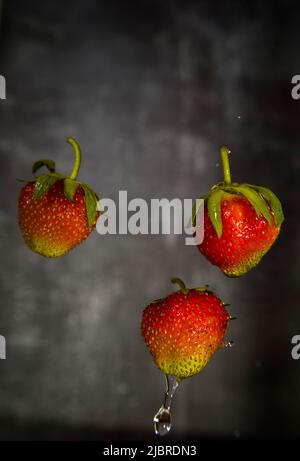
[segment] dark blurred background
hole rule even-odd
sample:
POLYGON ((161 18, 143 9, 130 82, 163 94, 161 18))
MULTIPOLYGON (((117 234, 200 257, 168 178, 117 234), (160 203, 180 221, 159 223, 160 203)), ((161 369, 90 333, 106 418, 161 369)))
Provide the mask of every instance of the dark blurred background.
POLYGON ((300 146, 299 129, 300 101, 291 99, 291 77, 300 73, 299 2, 199 1, 54 1, 12 0, 2 2, 0 72, 7 80, 7 100, 0 101, 1 205, 1 292, 0 333, 7 339, 7 359, 0 361, 0 439, 126 440, 153 439, 152 416, 162 402, 164 386, 163 376, 155 367, 141 338, 139 328, 142 309, 150 301, 171 291, 170 276, 181 276, 189 286, 209 283, 225 301, 231 303, 230 312, 239 319, 231 323, 228 338, 235 341, 235 348, 219 351, 201 374, 183 383, 174 402, 174 426, 169 440, 199 439, 300 438, 300 361, 291 359, 291 336, 300 333, 299 286, 299 212, 300 146), (119 190, 127 190, 129 198, 196 198, 221 179, 219 148, 223 143, 230 146, 233 179, 269 186, 282 200, 286 218, 279 241, 256 269, 240 279, 228 279, 206 261, 194 247, 185 246, 183 236, 99 236, 95 231, 84 244, 59 260, 48 260, 30 252, 23 242, 17 223, 17 200, 20 188, 15 178, 30 178, 32 162, 43 157, 55 159, 59 171, 70 172, 74 160, 65 136, 75 136, 84 152, 80 178, 93 186, 100 196, 117 199, 119 190))

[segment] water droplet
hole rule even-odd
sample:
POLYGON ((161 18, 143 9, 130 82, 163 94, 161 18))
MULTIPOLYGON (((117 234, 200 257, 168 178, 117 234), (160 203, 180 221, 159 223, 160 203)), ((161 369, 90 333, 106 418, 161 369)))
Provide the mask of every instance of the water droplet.
POLYGON ((232 341, 227 341, 226 343, 225 341, 222 345, 223 348, 230 348, 234 346, 234 342, 232 341))
POLYGON ((219 167, 221 165, 218 163, 216 163, 216 167, 219 167))
POLYGON ((171 412, 170 412, 172 400, 180 381, 178 378, 172 375, 165 375, 166 385, 164 404, 160 407, 159 411, 155 415, 153 420, 154 426, 154 430, 156 435, 161 435, 161 436, 165 435, 170 431, 172 424, 171 412))
POLYGON ((241 115, 238 115, 237 118, 240 119, 241 119, 241 115))
POLYGON ((229 148, 228 150, 228 154, 231 154, 231 150, 229 148))

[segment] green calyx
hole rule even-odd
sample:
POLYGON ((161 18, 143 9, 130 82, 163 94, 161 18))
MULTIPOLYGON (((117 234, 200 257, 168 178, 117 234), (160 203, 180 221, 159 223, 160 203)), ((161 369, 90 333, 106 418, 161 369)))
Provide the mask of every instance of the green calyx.
MULTIPOLYGON (((186 295, 189 293, 190 289, 186 287, 185 283, 179 278, 177 277, 175 277, 171 279, 171 282, 175 284, 178 284, 181 292, 185 295, 186 295)), ((210 293, 208 284, 203 286, 204 287, 197 287, 192 289, 198 291, 202 292, 206 292, 210 293)))
MULTIPOLYGON (((185 284, 181 279, 177 277, 172 277, 171 282, 178 285, 179 287, 179 291, 185 295, 189 295, 188 294, 190 290, 194 290, 205 293, 212 293, 209 289, 209 285, 205 285, 202 287, 198 287, 191 289, 187 288, 185 284)), ((153 300, 152 300, 150 304, 155 304, 164 302, 173 292, 166 297, 153 300)))
POLYGON ((70 176, 66 177, 55 171, 55 162, 51 160, 45 159, 39 160, 34 163, 32 169, 33 175, 40 168, 43 166, 48 167, 49 173, 40 175, 31 180, 35 182, 35 186, 34 199, 37 200, 47 193, 52 186, 59 180, 63 180, 63 192, 65 197, 72 202, 75 200, 75 194, 79 186, 83 189, 89 228, 93 226, 97 213, 97 206, 99 199, 95 192, 86 184, 77 180, 77 176, 80 168, 81 160, 81 150, 79 144, 72 138, 68 136, 67 141, 74 149, 75 159, 74 166, 70 176))
POLYGON ((175 277, 171 279, 171 282, 175 284, 178 284, 180 288, 180 291, 185 295, 187 295, 189 291, 185 284, 180 278, 175 277))
MULTIPOLYGON (((264 187, 248 184, 231 183, 231 177, 229 159, 229 149, 223 145, 220 150, 224 177, 224 181, 213 186, 210 192, 204 196, 199 198, 206 201, 209 218, 219 238, 222 236, 222 227, 221 204, 226 194, 230 194, 242 196, 250 202, 258 217, 264 216, 270 226, 272 222, 271 217, 272 212, 275 226, 281 225, 284 220, 284 216, 281 203, 277 196, 270 190, 264 187)), ((192 219, 193 226, 196 226, 196 216, 201 202, 197 201, 193 208, 192 219)))

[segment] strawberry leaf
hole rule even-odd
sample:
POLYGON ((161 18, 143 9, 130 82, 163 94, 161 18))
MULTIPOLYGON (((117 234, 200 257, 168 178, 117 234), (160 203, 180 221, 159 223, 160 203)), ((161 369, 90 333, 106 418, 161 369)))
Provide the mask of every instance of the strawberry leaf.
POLYGON ((67 177, 64 181, 64 194, 67 199, 71 201, 74 201, 74 197, 79 184, 78 182, 68 178, 67 177))
POLYGON ((208 213, 212 224, 217 234, 219 239, 221 238, 222 234, 222 227, 221 206, 221 202, 224 195, 223 191, 220 189, 216 189, 212 191, 211 192, 208 197, 207 202, 208 213))
POLYGON ((36 200, 49 191, 50 188, 56 183, 58 179, 62 179, 59 175, 55 174, 51 174, 47 175, 42 175, 40 176, 36 179, 34 197, 32 197, 36 200))
POLYGON ((281 203, 277 196, 269 189, 261 186, 251 185, 246 185, 249 187, 253 189, 258 191, 269 203, 270 206, 274 215, 274 219, 275 225, 276 227, 281 224, 284 220, 284 215, 281 203))
POLYGON ((89 228, 90 227, 92 227, 94 223, 96 217, 97 211, 97 206, 98 198, 97 196, 91 188, 85 184, 82 183, 80 184, 84 190, 85 196, 85 202, 88 221, 89 228))
POLYGON ((264 216, 270 226, 271 224, 271 217, 269 208, 266 202, 262 196, 253 189, 251 188, 247 185, 242 184, 235 187, 235 191, 239 193, 245 197, 248 200, 255 210, 258 217, 262 215, 264 216))
POLYGON ((53 160, 43 159, 35 162, 32 167, 32 173, 34 174, 37 170, 43 166, 46 166, 49 170, 51 173, 55 173, 55 163, 53 160))

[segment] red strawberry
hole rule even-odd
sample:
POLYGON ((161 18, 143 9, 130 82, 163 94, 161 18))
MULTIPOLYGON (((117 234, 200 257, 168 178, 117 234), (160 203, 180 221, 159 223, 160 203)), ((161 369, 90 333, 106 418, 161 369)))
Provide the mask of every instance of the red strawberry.
MULTIPOLYGON (((211 191, 203 197, 205 201, 204 222, 204 240, 198 247, 201 253, 213 264, 218 266, 222 272, 231 277, 241 276, 256 266, 262 258, 268 251, 278 236, 284 218, 281 203, 274 193, 264 187, 247 184, 232 183, 231 179, 228 156, 229 152, 226 147, 221 147, 221 155, 225 181, 212 187, 211 191)), ((195 221, 195 212, 193 218, 195 221)))
POLYGON ((74 148, 75 156, 75 164, 71 175, 67 178, 55 172, 55 163, 50 160, 41 160, 34 163, 32 170, 34 174, 43 164, 49 169, 50 173, 41 175, 30 181, 21 189, 19 200, 19 225, 25 241, 31 250, 46 257, 57 257, 62 256, 84 240, 95 227, 96 219, 99 214, 96 209, 98 197, 89 186, 76 180, 80 166, 81 158, 80 147, 74 139, 68 137, 67 142, 74 148))
POLYGON ((206 365, 214 353, 222 344, 230 317, 226 310, 223 302, 206 287, 201 288, 187 289, 181 279, 172 279, 172 282, 179 284, 181 289, 169 295, 163 299, 154 302, 144 309, 141 327, 146 344, 157 365, 163 373, 175 376, 180 379, 190 377, 200 372, 206 365))

